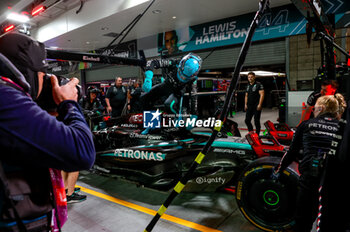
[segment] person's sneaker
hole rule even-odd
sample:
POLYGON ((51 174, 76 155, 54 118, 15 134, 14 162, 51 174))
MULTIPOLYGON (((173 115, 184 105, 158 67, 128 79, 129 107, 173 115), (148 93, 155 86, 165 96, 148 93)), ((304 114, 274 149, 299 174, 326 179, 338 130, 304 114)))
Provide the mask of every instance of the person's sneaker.
POLYGON ((72 203, 76 203, 81 202, 86 200, 87 196, 85 195, 81 195, 77 193, 73 193, 73 194, 69 196, 68 194, 67 197, 67 202, 68 204, 72 203))
MULTIPOLYGON (((79 187, 75 187, 74 189, 74 193, 76 193, 80 192, 81 188, 79 187)), ((69 189, 65 189, 66 194, 67 194, 68 190, 69 189)))

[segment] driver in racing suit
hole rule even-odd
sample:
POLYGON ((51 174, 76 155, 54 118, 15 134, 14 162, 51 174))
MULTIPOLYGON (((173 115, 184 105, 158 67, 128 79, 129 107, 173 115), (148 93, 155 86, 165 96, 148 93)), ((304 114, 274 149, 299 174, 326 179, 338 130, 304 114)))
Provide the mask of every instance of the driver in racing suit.
POLYGON ((187 86, 191 86, 196 80, 201 67, 201 63, 202 61, 200 57, 192 53, 189 53, 180 60, 152 60, 148 66, 147 66, 145 74, 146 78, 143 88, 147 94, 142 95, 140 99, 143 104, 145 109, 150 109, 153 105, 155 101, 162 97, 167 97, 164 103, 167 112, 171 112, 178 115, 180 108, 180 104, 179 100, 183 95, 185 91, 187 86), (159 68, 165 69, 165 80, 161 83, 154 86, 150 88, 152 86, 146 86, 147 82, 146 80, 153 78, 153 69, 157 69, 159 68))
POLYGON ((300 124, 296 131, 291 145, 289 150, 283 157, 279 165, 275 170, 274 177, 276 177, 290 164, 295 160, 299 160, 299 168, 300 176, 298 188, 295 231, 300 232, 310 232, 317 215, 319 200, 319 191, 321 177, 324 170, 323 167, 325 158, 329 153, 333 140, 337 137, 337 133, 339 129, 339 120, 341 115, 344 111, 346 106, 344 98, 340 93, 335 95, 323 96, 318 99, 316 103, 314 112, 315 118, 311 119, 300 124))

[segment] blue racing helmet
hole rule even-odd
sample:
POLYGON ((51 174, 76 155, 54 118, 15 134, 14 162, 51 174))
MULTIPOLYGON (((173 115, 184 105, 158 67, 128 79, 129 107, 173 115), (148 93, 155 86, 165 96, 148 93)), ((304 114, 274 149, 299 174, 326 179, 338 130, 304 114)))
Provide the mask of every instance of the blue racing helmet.
POLYGON ((201 65, 202 61, 200 57, 195 54, 191 53, 188 54, 182 58, 178 66, 177 76, 180 81, 185 83, 197 78, 197 76, 201 68, 201 65))

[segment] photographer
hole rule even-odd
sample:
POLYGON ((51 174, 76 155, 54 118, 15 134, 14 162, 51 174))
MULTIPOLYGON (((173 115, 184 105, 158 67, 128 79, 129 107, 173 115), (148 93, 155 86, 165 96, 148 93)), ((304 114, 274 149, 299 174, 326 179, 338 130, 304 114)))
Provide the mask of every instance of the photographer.
POLYGON ((52 168, 71 172, 90 168, 94 162, 95 154, 92 136, 77 102, 77 89, 78 79, 74 78, 64 85, 60 86, 58 80, 55 76, 45 77, 46 65, 46 52, 43 44, 38 42, 27 36, 10 32, 0 38, 1 65, 0 70, 0 143, 1 151, 0 160, 2 164, 0 168, 3 174, 0 182, 2 186, 0 192, 0 231, 48 231, 63 224, 65 220, 64 205, 65 201, 62 195, 56 191, 62 181, 58 172, 51 172, 52 168), (57 106, 57 119, 38 106, 35 100, 42 99, 41 94, 50 83, 52 87, 52 97, 57 106), (19 181, 18 185, 11 183, 14 181, 19 181), (55 208, 55 215, 51 212, 55 208))
MULTIPOLYGON (((324 172, 333 173, 338 173, 337 169, 326 165, 326 159, 333 159, 334 155, 330 155, 330 151, 334 140, 337 136, 339 128, 339 120, 345 109, 346 105, 344 98, 341 94, 324 96, 319 97, 315 105, 314 110, 315 118, 302 122, 296 131, 291 145, 289 150, 283 157, 280 164, 272 176, 277 179, 279 174, 290 164, 295 160, 299 160, 299 165, 298 169, 300 174, 297 199, 296 206, 295 231, 300 232, 307 232, 311 231, 313 223, 317 216, 319 201, 319 189, 322 184, 321 182, 324 172)), ((327 188, 322 191, 327 193, 327 188)), ((330 231, 325 229, 321 231, 330 231)))

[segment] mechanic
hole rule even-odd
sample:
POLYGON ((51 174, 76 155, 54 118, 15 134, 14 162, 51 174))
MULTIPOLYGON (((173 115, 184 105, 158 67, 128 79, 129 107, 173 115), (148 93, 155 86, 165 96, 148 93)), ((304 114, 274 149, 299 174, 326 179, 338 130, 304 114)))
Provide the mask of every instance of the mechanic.
POLYGON ((89 86, 87 90, 88 94, 89 95, 85 96, 81 99, 80 99, 79 103, 82 108, 85 117, 89 125, 91 130, 95 130, 98 126, 99 122, 101 121, 102 115, 104 108, 99 98, 97 98, 97 94, 101 91, 94 86, 89 86))
MULTIPOLYGON (((189 53, 180 60, 174 60, 168 59, 164 60, 152 60, 146 68, 147 70, 145 74, 147 80, 152 79, 153 75, 153 69, 158 69, 160 68, 165 69, 165 81, 154 86, 149 90, 149 87, 145 89, 145 86, 142 86, 146 93, 140 97, 145 109, 149 109, 153 107, 155 101, 163 97, 167 97, 164 103, 166 112, 171 113, 178 114, 180 109, 180 100, 183 96, 187 86, 192 86, 193 82, 195 82, 198 74, 200 70, 202 61, 200 57, 193 53, 189 53)), ((145 81, 144 85, 149 83, 145 81)))
POLYGON ((299 124, 304 121, 314 117, 312 110, 315 105, 316 102, 319 97, 327 95, 334 95, 336 92, 339 86, 337 81, 335 80, 326 80, 322 82, 320 91, 315 91, 308 96, 306 108, 302 113, 301 119, 299 123, 299 124))
MULTIPOLYGON (((319 97, 315 105, 314 110, 315 118, 311 119, 300 124, 296 131, 291 145, 288 151, 283 157, 280 164, 276 168, 274 172, 274 177, 277 178, 280 173, 290 164, 295 160, 299 160, 299 171, 300 175, 298 188, 296 217, 295 231, 299 232, 304 231, 310 232, 317 215, 319 202, 319 190, 321 178, 324 171, 325 159, 329 154, 333 140, 337 137, 337 133, 339 129, 339 120, 345 109, 346 105, 344 98, 340 93, 335 95, 331 95, 319 97)), ((326 170, 332 172, 337 170, 326 170)))
POLYGON ((255 81, 256 77, 254 72, 249 72, 248 75, 248 81, 249 83, 246 90, 245 99, 245 109, 246 113, 245 122, 248 128, 248 131, 253 131, 253 127, 251 123, 252 118, 254 115, 254 121, 256 129, 256 133, 259 135, 261 127, 260 122, 261 113, 262 109, 262 105, 264 98, 265 92, 264 94, 264 89, 263 85, 259 82, 255 81))
POLYGON ((142 107, 139 100, 140 97, 143 92, 142 88, 141 87, 142 84, 140 80, 136 81, 135 81, 132 89, 130 89, 130 112, 133 113, 138 113, 142 111, 142 107))
POLYGON ((0 96, 0 145, 1 149, 0 162, 0 168, 4 170, 0 183, 0 221, 0 231, 24 231, 26 226, 28 232, 31 228, 36 231, 47 231, 52 228, 60 227, 66 220, 66 212, 64 196, 56 190, 63 185, 60 172, 52 171, 52 168, 71 172, 91 168, 95 159, 95 151, 92 136, 77 102, 78 91, 77 89, 78 79, 74 78, 65 85, 59 86, 57 78, 53 76, 44 78, 47 67, 45 45, 23 34, 9 33, 0 38, 0 96), (57 119, 39 107, 35 101, 40 95, 46 82, 51 82, 53 99, 58 106, 57 111, 58 115, 57 119), (14 192, 23 197, 10 197, 14 192), (12 189, 15 184, 20 189, 12 189), (56 208, 54 216, 52 212, 52 208, 56 208), (22 188, 31 190, 29 193, 22 188), (8 186, 5 181, 11 183, 8 186), (11 178, 16 175, 16 179, 11 178))
POLYGON ((112 117, 117 117, 121 116, 122 113, 126 103, 127 102, 128 106, 128 110, 130 110, 130 101, 127 97, 128 93, 128 91, 126 87, 122 85, 122 78, 120 77, 116 77, 115 81, 115 85, 112 85, 107 91, 105 99, 107 106, 107 113, 112 113, 112 117))
POLYGON ((104 108, 99 98, 97 98, 98 93, 100 93, 100 90, 94 86, 89 86, 87 90, 88 94, 87 95, 80 99, 79 103, 84 110, 85 110, 102 113, 104 109, 104 108))

